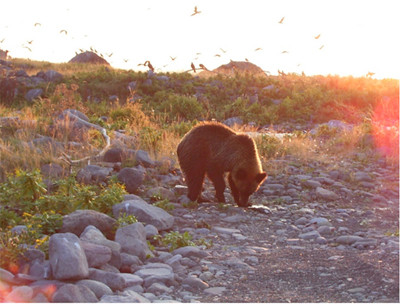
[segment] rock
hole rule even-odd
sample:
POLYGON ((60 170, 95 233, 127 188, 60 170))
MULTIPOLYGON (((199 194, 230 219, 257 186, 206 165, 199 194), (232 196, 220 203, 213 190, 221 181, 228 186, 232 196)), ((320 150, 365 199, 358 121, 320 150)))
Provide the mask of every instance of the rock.
POLYGON ((140 277, 144 280, 144 287, 147 287, 146 288, 150 286, 154 283, 162 283, 168 286, 174 285, 175 283, 174 274, 172 270, 167 268, 161 267, 163 268, 147 268, 141 269, 135 272, 134 274, 140 277))
POLYGON ((319 232, 314 230, 312 231, 300 234, 299 237, 301 239, 308 240, 315 239, 321 237, 319 233, 317 233, 319 232))
POLYGON ((184 286, 187 285, 189 288, 189 290, 203 290, 209 287, 209 286, 207 283, 196 277, 189 275, 188 277, 183 280, 181 284, 184 286))
POLYGON ((116 233, 115 240, 117 242, 121 245, 121 251, 130 254, 137 256, 143 261, 145 260, 148 255, 152 255, 151 251, 149 250, 148 245, 146 241, 146 233, 144 227, 142 223, 138 222, 133 224, 118 228, 116 233))
POLYGON ((199 247, 193 246, 184 246, 186 247, 181 247, 176 249, 171 253, 174 255, 180 255, 183 257, 193 258, 194 257, 202 259, 203 258, 208 256, 208 253, 204 251, 202 251, 199 247))
POLYGON ((243 120, 241 118, 237 117, 232 117, 227 119, 222 123, 230 127, 233 127, 235 125, 243 125, 243 120))
MULTIPOLYGON (((31 287, 27 286, 17 286, 12 289, 10 293, 6 294, 4 298, 5 302, 16 303, 25 303, 32 302, 33 293, 33 289, 31 287)), ((1 293, 3 297, 3 292, 1 292, 1 293)))
POLYGON ((110 272, 93 268, 90 268, 89 273, 89 279, 101 282, 106 285, 114 291, 118 290, 122 290, 128 287, 136 286, 137 285, 141 285, 143 281, 139 276, 127 273, 122 273, 110 272))
POLYGON ((117 175, 118 178, 120 182, 124 184, 126 189, 128 193, 134 193, 137 189, 140 185, 141 186, 144 180, 145 174, 146 173, 141 170, 139 170, 134 168, 130 168, 126 167, 121 170, 117 175))
POLYGON ((79 236, 84 230, 87 226, 92 225, 99 229, 108 239, 113 239, 114 235, 113 229, 116 223, 116 220, 105 214, 98 212, 94 210, 77 210, 70 214, 63 217, 63 224, 60 232, 70 232, 75 234, 79 236))
POLYGON ((114 241, 108 240, 102 233, 99 229, 92 225, 88 225, 82 233, 80 237, 82 241, 90 242, 96 244, 105 246, 111 249, 111 258, 108 264, 115 266, 115 267, 120 268, 121 264, 121 255, 120 251, 122 246, 118 243, 114 241))
POLYGON ((355 172, 354 176, 354 180, 357 182, 372 182, 373 180, 370 175, 364 172, 358 171, 359 172, 355 172))
POLYGON ((40 97, 43 93, 43 89, 39 88, 35 89, 31 89, 25 94, 25 98, 28 102, 32 102, 36 99, 40 97))
POLYGON ((147 196, 149 197, 160 196, 162 200, 163 199, 167 199, 171 201, 175 200, 175 193, 170 190, 163 187, 156 187, 149 189, 147 192, 147 196))
POLYGON ((329 221, 328 219, 320 217, 315 217, 317 218, 312 218, 309 222, 309 224, 314 224, 318 226, 318 227, 325 226, 332 226, 332 225, 329 221))
POLYGON ((158 282, 154 283, 147 288, 146 291, 152 293, 156 295, 165 294, 167 293, 168 294, 172 292, 172 289, 161 283, 156 283, 158 282))
POLYGON ((146 235, 146 239, 150 239, 156 235, 160 234, 159 233, 158 229, 154 226, 149 224, 150 225, 146 225, 145 228, 146 235))
POLYGON ((340 197, 337 194, 329 190, 325 189, 321 187, 317 187, 316 192, 317 196, 322 199, 330 201, 338 199, 340 197))
POLYGON ((305 180, 304 182, 304 186, 305 185, 309 187, 314 188, 321 187, 321 183, 317 181, 309 179, 310 180, 305 180))
POLYGON ((112 252, 110 248, 106 246, 100 245, 93 243, 89 242, 81 241, 81 244, 84 250, 88 263, 89 267, 93 267, 94 268, 103 266, 111 260, 112 252))
POLYGON ((89 184, 95 184, 106 183, 109 176, 113 169, 111 168, 107 168, 95 165, 87 165, 87 166, 79 170, 76 176, 76 180, 80 183, 89 184))
POLYGON ((359 236, 351 235, 344 235, 336 238, 336 242, 343 245, 351 245, 356 242, 359 241, 363 241, 361 240, 365 239, 359 236))
POLYGON ((83 285, 65 284, 58 289, 53 295, 52 302, 60 303, 93 303, 98 302, 96 295, 87 287, 83 285))
POLYGON ((125 213, 128 215, 133 214, 139 221, 144 223, 153 225, 160 231, 171 229, 174 223, 174 217, 164 210, 158 207, 149 204, 140 198, 136 198, 136 199, 124 201, 121 203, 113 206, 113 211, 114 217, 118 218, 121 214, 125 213))
POLYGON ((106 60, 99 56, 95 53, 90 51, 85 51, 85 52, 78 54, 69 61, 71 63, 79 63, 98 64, 105 65, 109 66, 110 65, 106 60))
POLYGON ((50 164, 46 164, 42 165, 40 171, 44 178, 55 178, 57 179, 62 177, 65 176, 65 171, 59 164, 53 163, 48 163, 50 164))
POLYGON ((90 280, 86 279, 87 280, 81 280, 77 282, 76 281, 76 285, 81 285, 85 286, 91 290, 95 295, 97 298, 98 299, 99 299, 105 295, 109 295, 113 294, 112 290, 108 286, 103 283, 99 281, 90 280))
POLYGON ((155 166, 155 162, 151 159, 148 153, 148 152, 141 150, 137 150, 135 156, 135 158, 137 163, 142 165, 145 167, 153 167, 155 166))
POLYGON ((152 302, 148 299, 142 296, 138 293, 132 290, 126 290, 121 293, 117 295, 106 295, 101 298, 100 302, 103 303, 148 303, 152 302))
POLYGON ((56 233, 51 236, 49 242, 49 257, 52 273, 55 279, 59 280, 78 279, 86 279, 89 273, 88 263, 85 254, 78 237, 71 233, 56 233))
POLYGON ((60 73, 56 71, 52 70, 49 70, 44 73, 44 80, 45 80, 49 82, 58 82, 62 80, 63 79, 63 75, 60 73))
POLYGON ((105 152, 103 159, 106 162, 121 162, 123 158, 123 150, 119 148, 111 148, 105 152))
POLYGON ((220 295, 226 291, 226 288, 224 287, 212 287, 210 288, 206 288, 204 291, 204 293, 216 296, 220 295))

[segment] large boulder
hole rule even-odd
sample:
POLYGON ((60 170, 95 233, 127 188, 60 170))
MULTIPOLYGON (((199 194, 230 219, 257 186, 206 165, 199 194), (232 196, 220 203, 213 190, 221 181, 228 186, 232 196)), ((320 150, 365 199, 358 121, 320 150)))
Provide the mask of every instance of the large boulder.
POLYGON ((71 233, 56 233, 51 236, 49 242, 49 259, 53 276, 56 280, 82 279, 87 278, 89 274, 88 262, 83 248, 79 239, 77 236, 71 233))
POLYGON ((128 215, 132 214, 141 222, 155 226, 159 231, 167 230, 172 228, 174 221, 174 217, 167 212, 165 210, 147 203, 142 198, 137 197, 131 200, 127 200, 113 206, 113 215, 117 218, 124 213, 128 215))
POLYGON ((146 241, 146 232, 144 227, 142 223, 138 222, 127 226, 121 227, 116 231, 115 241, 121 245, 121 251, 138 257, 143 261, 145 260, 147 256, 151 256, 152 254, 150 250, 146 241))
POLYGON ((60 232, 70 232, 80 236, 81 234, 87 226, 92 225, 99 229, 107 238, 112 239, 114 235, 113 231, 116 220, 107 215, 94 210, 77 210, 72 213, 63 217, 63 224, 60 232))
POLYGON ((81 63, 98 64, 110 66, 110 64, 103 58, 99 56, 95 53, 90 51, 88 51, 78 54, 69 61, 71 63, 81 63))
POLYGON ((118 178, 120 182, 122 182, 125 186, 127 192, 130 193, 135 193, 138 187, 142 185, 145 175, 145 171, 134 168, 130 168, 126 167, 121 170, 117 175, 118 178))

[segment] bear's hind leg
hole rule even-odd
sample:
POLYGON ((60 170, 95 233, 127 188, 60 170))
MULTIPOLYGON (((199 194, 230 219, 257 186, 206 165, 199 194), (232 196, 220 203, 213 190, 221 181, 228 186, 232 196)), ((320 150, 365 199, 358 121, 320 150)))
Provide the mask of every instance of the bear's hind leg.
POLYGON ((204 179, 205 175, 205 170, 200 168, 202 166, 197 166, 197 168, 191 168, 191 170, 185 174, 187 186, 188 186, 188 198, 192 201, 197 201, 201 202, 202 200, 200 196, 202 189, 204 179))

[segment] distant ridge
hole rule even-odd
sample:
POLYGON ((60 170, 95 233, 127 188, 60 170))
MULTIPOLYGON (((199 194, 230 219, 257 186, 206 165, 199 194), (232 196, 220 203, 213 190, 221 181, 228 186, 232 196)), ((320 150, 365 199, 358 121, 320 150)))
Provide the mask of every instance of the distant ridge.
POLYGON ((95 53, 90 51, 85 51, 85 52, 78 54, 69 61, 69 62, 74 63, 81 63, 100 64, 110 66, 110 65, 106 60, 99 56, 95 53))
POLYGON ((251 75, 261 77, 267 77, 266 73, 259 67, 253 63, 242 61, 232 61, 229 63, 221 66, 211 71, 203 71, 198 75, 201 77, 209 77, 219 75, 224 75, 229 77, 233 77, 237 74, 242 75, 251 75))

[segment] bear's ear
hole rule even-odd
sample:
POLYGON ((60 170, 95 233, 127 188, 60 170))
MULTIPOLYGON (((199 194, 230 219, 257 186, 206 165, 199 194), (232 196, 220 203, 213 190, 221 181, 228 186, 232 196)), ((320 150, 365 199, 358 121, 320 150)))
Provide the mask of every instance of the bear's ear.
POLYGON ((247 175, 247 174, 245 170, 246 169, 239 168, 236 173, 236 177, 238 180, 242 180, 246 179, 247 175))
POLYGON ((266 178, 267 176, 266 172, 263 172, 256 175, 256 182, 259 183, 263 182, 266 178))

